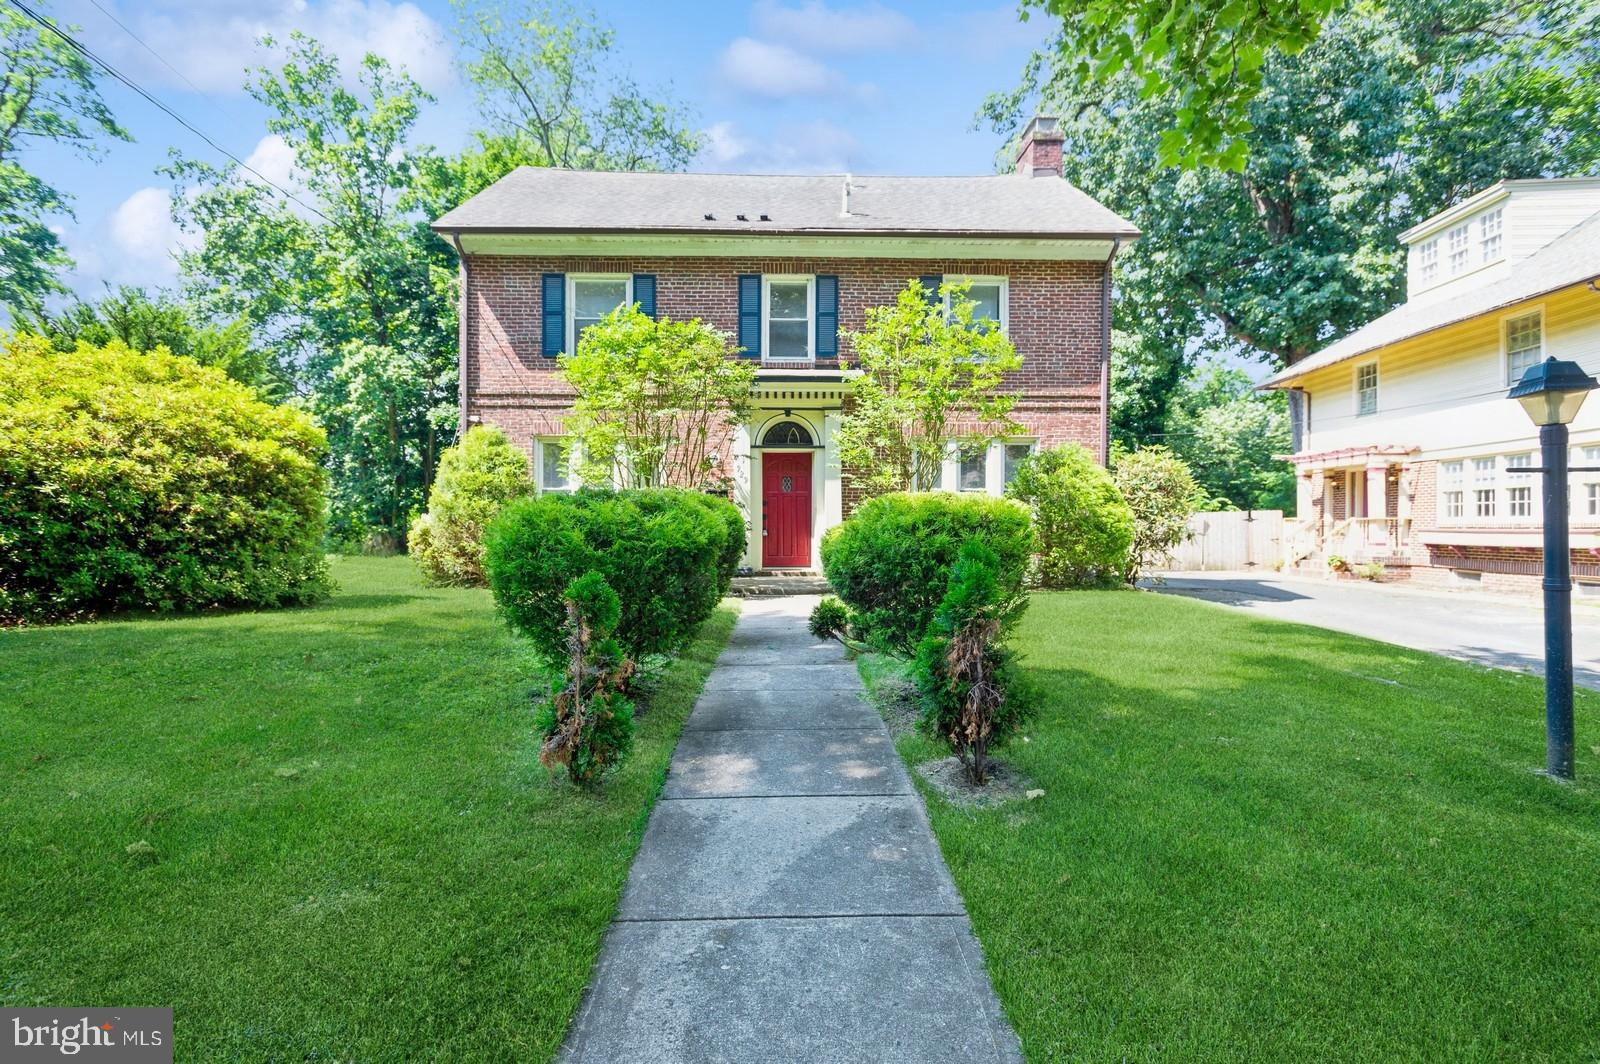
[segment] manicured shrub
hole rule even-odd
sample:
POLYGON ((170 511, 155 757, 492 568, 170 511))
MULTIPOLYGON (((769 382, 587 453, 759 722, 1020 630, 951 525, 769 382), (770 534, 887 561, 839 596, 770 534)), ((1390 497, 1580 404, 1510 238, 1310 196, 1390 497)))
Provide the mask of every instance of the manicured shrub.
POLYGON ((1159 564, 1188 536, 1187 523, 1202 501, 1204 494, 1184 461, 1165 447, 1156 446, 1114 455, 1113 479, 1133 513, 1134 537, 1123 576, 1128 585, 1136 583, 1141 573, 1159 564))
POLYGON ((591 787, 629 752, 634 738, 634 708, 623 692, 634 667, 613 636, 621 615, 621 603, 616 593, 598 572, 589 572, 571 582, 564 591, 566 654, 565 668, 553 682, 549 696, 540 702, 536 712, 536 729, 541 737, 540 761, 550 770, 564 766, 572 782, 591 787))
POLYGON ((922 700, 922 724, 927 732, 947 742, 976 786, 988 783, 988 750, 1000 745, 1018 729, 1030 713, 1029 701, 1019 693, 1012 656, 1002 642, 1026 606, 1026 598, 1008 601, 1001 583, 1000 558, 980 542, 972 539, 961 548, 929 630, 919 644, 912 672, 922 700))
POLYGON ((533 488, 526 457, 518 451, 500 429, 482 425, 470 427, 460 442, 444 451, 428 498, 428 511, 412 521, 407 546, 427 582, 439 586, 487 586, 483 562, 483 536, 485 528, 509 501, 530 494, 533 488))
POLYGON ((632 658, 674 650, 712 612, 729 585, 737 559, 728 541, 735 533, 742 553, 745 529, 732 502, 696 492, 672 489, 617 491, 586 489, 570 494, 550 494, 511 502, 490 526, 485 539, 489 583, 499 607, 514 628, 530 637, 547 660, 562 660, 566 650, 564 593, 574 575, 599 572, 622 600, 616 639, 632 658))
POLYGON ((321 465, 326 438, 303 412, 268 404, 221 372, 160 350, 140 354, 119 343, 59 353, 37 336, 8 339, 0 353, 0 619, 59 619, 123 609, 179 610, 223 605, 265 607, 314 602, 332 590, 321 543, 327 479, 321 465))
POLYGON ((1109 474, 1083 446, 1075 444, 1036 453, 1021 463, 1006 490, 1007 496, 1026 503, 1033 512, 1036 541, 1034 580, 1044 588, 1073 588, 1110 586, 1123 580, 1134 530, 1132 513, 1109 474))
POLYGON ((838 599, 830 596, 822 599, 813 610, 809 619, 809 632, 819 639, 833 638, 844 635, 850 625, 850 612, 848 607, 838 599))
POLYGON ((852 621, 859 636, 881 648, 907 656, 914 652, 946 591, 951 568, 963 544, 975 538, 996 554, 1001 599, 1009 605, 1021 597, 1033 543, 1031 519, 1025 506, 1012 500, 951 493, 899 493, 872 498, 824 536, 821 552, 825 573, 834 590, 852 611, 852 621))

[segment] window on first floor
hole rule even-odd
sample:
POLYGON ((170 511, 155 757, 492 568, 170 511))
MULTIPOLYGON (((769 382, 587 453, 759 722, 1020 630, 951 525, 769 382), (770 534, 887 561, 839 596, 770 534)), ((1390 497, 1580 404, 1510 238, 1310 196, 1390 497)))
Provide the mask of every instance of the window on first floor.
POLYGON ((1442 493, 1442 512, 1444 517, 1458 519, 1464 517, 1464 493, 1459 490, 1450 490, 1442 493))
POLYGON ((541 492, 571 491, 575 485, 571 467, 571 447, 567 440, 555 438, 544 438, 536 441, 536 466, 538 473, 538 487, 541 492))
POLYGON ((1008 486, 1014 478, 1022 462, 1032 454, 1035 447, 1034 443, 1005 443, 1004 448, 1002 482, 1002 486, 1008 486))
POLYGON ((1496 512, 1495 493, 1494 489, 1475 489, 1473 493, 1474 505, 1474 516, 1480 518, 1489 518, 1494 517, 1496 512))
POLYGON ((1531 485, 1507 488, 1508 515, 1512 517, 1532 517, 1532 490, 1531 485))
POLYGON ((1593 517, 1600 516, 1600 482, 1592 482, 1585 485, 1586 515, 1593 517))
POLYGON ((987 473, 988 457, 986 448, 974 448, 963 450, 958 457, 958 471, 957 484, 960 491, 982 492, 987 491, 987 473))

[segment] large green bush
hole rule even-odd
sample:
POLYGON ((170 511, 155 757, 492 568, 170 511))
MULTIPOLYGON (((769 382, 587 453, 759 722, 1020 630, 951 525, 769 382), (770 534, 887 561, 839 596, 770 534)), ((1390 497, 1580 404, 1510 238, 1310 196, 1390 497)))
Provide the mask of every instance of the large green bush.
POLYGON ((570 494, 551 494, 511 502, 490 526, 485 539, 489 583, 500 609, 514 628, 530 637, 547 660, 564 656, 565 589, 573 579, 590 571, 598 572, 621 599, 621 614, 615 637, 630 657, 672 650, 691 635, 696 626, 706 619, 726 592, 744 546, 745 525, 736 508, 725 499, 675 488, 620 491, 586 489, 570 494))
POLYGON ((1187 522, 1204 499, 1204 494, 1186 463, 1168 448, 1156 446, 1114 455, 1113 472, 1115 483, 1130 507, 1134 520, 1134 537, 1123 576, 1127 583, 1135 584, 1142 573, 1161 564, 1188 535, 1187 522))
POLYGON ((1073 444, 1033 454, 1020 465, 1005 494, 1027 504, 1034 513, 1036 541, 1036 581, 1045 588, 1107 587, 1122 581, 1134 532, 1133 514, 1109 474, 1082 445, 1073 444))
POLYGON ((428 583, 441 586, 487 586, 483 562, 483 535, 486 527, 509 501, 530 494, 533 488, 526 456, 515 448, 500 429, 482 425, 470 428, 459 442, 444 451, 429 495, 428 510, 413 521, 408 535, 408 548, 428 583))
POLYGON ((0 350, 0 617, 15 619, 64 618, 120 609, 176 610, 212 606, 274 606, 315 601, 331 591, 322 544, 326 478, 320 462, 326 445, 323 433, 302 412, 261 402, 252 390, 211 369, 161 350, 140 354, 119 343, 61 353, 36 336, 10 338, 0 350))
POLYGON ((997 555, 997 577, 1003 601, 1010 603, 1021 597, 1033 543, 1032 521, 1026 508, 1015 500, 937 492, 890 494, 871 499, 824 536, 821 551, 825 574, 837 594, 852 610, 853 623, 863 638, 891 652, 909 655, 916 649, 947 589, 951 567, 964 544, 975 539, 997 555))

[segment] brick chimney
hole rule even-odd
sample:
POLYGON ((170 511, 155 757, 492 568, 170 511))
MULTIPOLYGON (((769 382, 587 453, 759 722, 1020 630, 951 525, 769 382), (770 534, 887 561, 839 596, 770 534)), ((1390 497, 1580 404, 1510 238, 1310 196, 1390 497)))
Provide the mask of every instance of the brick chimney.
POLYGON ((1015 168, 1018 175, 1032 177, 1061 177, 1064 135, 1060 130, 1059 117, 1040 115, 1032 119, 1023 132, 1015 168))

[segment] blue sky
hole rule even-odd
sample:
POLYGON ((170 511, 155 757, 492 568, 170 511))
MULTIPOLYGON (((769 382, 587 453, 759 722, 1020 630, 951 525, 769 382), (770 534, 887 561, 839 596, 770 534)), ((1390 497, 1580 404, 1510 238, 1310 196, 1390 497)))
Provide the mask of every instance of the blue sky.
MULTIPOLYGON (((986 129, 973 130, 974 113, 985 94, 1012 86, 1030 49, 1048 32, 1045 18, 1021 22, 1011 2, 988 7, 931 0, 894 5, 850 0, 764 0, 680 5, 614 0, 595 5, 596 14, 617 31, 619 60, 643 86, 667 86, 691 108, 709 143, 694 169, 728 171, 960 174, 992 172, 998 138, 986 129)), ((419 139, 447 151, 461 147, 472 119, 472 97, 457 73, 449 30, 454 14, 443 0, 56 0, 44 10, 79 29, 78 38, 217 141, 271 176, 287 181, 288 158, 265 132, 262 110, 241 91, 245 68, 266 58, 253 43, 261 34, 305 30, 350 60, 369 50, 404 64, 438 99, 419 129, 419 139)), ((78 266, 67 281, 81 294, 97 294, 105 283, 170 284, 178 235, 170 220, 167 181, 155 172, 173 146, 194 157, 221 162, 206 145, 127 89, 107 79, 104 96, 134 137, 91 164, 56 149, 40 149, 28 163, 71 198, 77 218, 61 220, 62 235, 78 266)))

